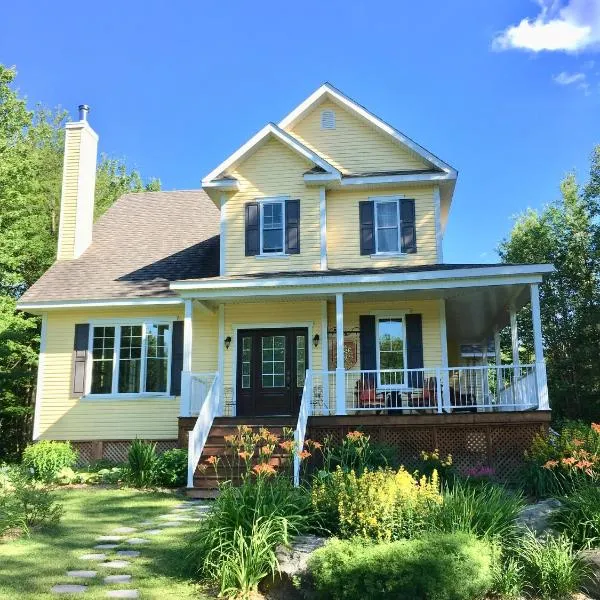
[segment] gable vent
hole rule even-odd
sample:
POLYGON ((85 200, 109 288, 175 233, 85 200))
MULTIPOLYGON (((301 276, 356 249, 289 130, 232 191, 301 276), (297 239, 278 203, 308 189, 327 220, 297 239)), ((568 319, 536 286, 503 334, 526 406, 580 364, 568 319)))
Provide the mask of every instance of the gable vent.
POLYGON ((336 125, 335 118, 335 112, 332 110, 323 110, 321 113, 321 129, 335 129, 336 125))

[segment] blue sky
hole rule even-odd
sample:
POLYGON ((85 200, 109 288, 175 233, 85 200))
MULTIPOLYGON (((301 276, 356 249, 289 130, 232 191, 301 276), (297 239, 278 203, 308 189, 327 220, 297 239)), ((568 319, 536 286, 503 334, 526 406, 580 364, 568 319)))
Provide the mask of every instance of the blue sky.
POLYGON ((4 7, 0 51, 0 63, 18 66, 18 85, 30 100, 67 107, 75 119, 78 103, 91 104, 90 121, 100 136, 100 151, 123 157, 146 176, 159 176, 165 190, 198 188, 200 179, 267 122, 279 120, 323 82, 328 81, 459 170, 459 179, 445 239, 446 262, 491 262, 496 260, 494 249, 510 229, 513 216, 527 207, 539 207, 558 196, 558 184, 566 172, 575 168, 583 180, 587 174, 589 154, 600 137, 600 0, 425 0, 285 2, 161 2, 149 0, 93 2, 13 2, 4 7))

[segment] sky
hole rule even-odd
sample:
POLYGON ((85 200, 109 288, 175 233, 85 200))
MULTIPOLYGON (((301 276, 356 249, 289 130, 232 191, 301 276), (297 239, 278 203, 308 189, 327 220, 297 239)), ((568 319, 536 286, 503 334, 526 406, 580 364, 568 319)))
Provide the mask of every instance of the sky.
POLYGON ((5 4, 0 35, 0 63, 18 68, 17 85, 30 101, 68 108, 75 120, 79 103, 91 105, 90 122, 100 137, 99 151, 122 157, 146 177, 160 177, 164 189, 197 189, 203 177, 269 121, 277 122, 326 80, 460 171, 444 242, 444 260, 456 263, 497 262, 496 246, 509 232, 516 215, 529 207, 538 209, 559 196, 559 183, 572 169, 585 182, 592 148, 600 142, 600 0, 403 0, 267 2, 120 0, 81 2, 31 0, 5 4))

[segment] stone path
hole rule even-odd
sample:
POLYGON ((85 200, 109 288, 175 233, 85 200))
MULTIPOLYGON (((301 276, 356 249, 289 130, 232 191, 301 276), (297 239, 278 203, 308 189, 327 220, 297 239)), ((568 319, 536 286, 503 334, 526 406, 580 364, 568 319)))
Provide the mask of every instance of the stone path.
MULTIPOLYGON (((81 580, 97 580, 101 577, 102 585, 107 587, 105 595, 108 598, 140 598, 139 589, 132 588, 112 587, 124 584, 132 584, 132 574, 113 572, 127 570, 132 564, 130 559, 137 559, 144 550, 132 550, 127 546, 144 546, 154 541, 155 537, 164 531, 164 527, 174 527, 195 521, 200 521, 206 513, 208 506, 197 501, 190 500, 183 502, 172 509, 170 513, 161 515, 155 520, 141 522, 137 527, 119 527, 113 530, 110 535, 103 535, 96 538, 95 550, 103 551, 81 554, 78 558, 98 570, 89 569, 73 570, 65 572, 64 580, 72 579, 81 580), (143 536, 150 536, 154 539, 148 539, 143 536), (117 534, 129 534, 133 537, 117 534), (107 571, 114 574, 103 574, 107 571), (141 537, 134 537, 137 533, 141 537)), ((56 595, 69 594, 81 594, 87 591, 88 585, 81 583, 71 583, 61 582, 51 588, 51 592, 56 595)))

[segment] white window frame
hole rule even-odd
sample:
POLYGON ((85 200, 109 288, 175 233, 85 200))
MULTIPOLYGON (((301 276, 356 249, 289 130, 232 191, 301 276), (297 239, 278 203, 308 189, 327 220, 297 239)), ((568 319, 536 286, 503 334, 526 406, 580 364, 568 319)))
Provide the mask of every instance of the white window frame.
POLYGON ((387 390, 401 390, 408 389, 407 356, 406 331, 406 312, 387 312, 383 313, 377 313, 374 315, 376 318, 376 356, 377 378, 377 385, 378 389, 387 390), (402 319, 403 349, 403 369, 398 369, 404 371, 404 382, 401 384, 381 384, 381 377, 380 354, 379 323, 382 320, 388 320, 391 319, 402 319))
POLYGON ((258 200, 259 206, 259 222, 260 240, 259 257, 275 257, 288 256, 285 250, 286 234, 286 202, 290 198, 287 196, 276 196, 278 197, 263 198, 258 200), (264 206, 268 204, 282 204, 282 251, 278 252, 265 252, 263 248, 263 236, 264 214, 264 206))
POLYGON ((381 196, 368 199, 374 202, 374 222, 375 244, 375 256, 397 256, 405 254, 402 250, 401 223, 400 202, 403 197, 399 196, 381 196), (379 251, 379 245, 378 220, 377 216, 378 210, 378 205, 382 203, 390 203, 395 201, 396 205, 398 228, 398 250, 394 251, 379 251))
POLYGON ((92 321, 89 325, 88 351, 86 365, 86 372, 85 399, 127 399, 150 398, 172 398, 170 391, 171 383, 172 343, 173 323, 176 319, 168 319, 162 318, 151 318, 124 320, 110 320, 92 321), (142 338, 140 378, 140 392, 128 392, 122 393, 118 392, 118 374, 120 355, 121 327, 142 325, 142 338), (147 364, 147 325, 168 325, 169 331, 167 350, 167 379, 165 392, 145 391, 147 364), (91 393, 93 361, 93 349, 94 331, 95 327, 115 327, 115 339, 113 351, 112 376, 112 389, 110 393, 91 393))

